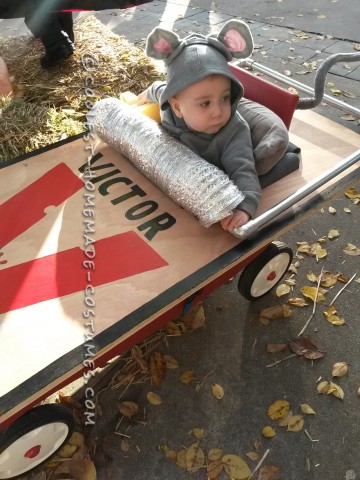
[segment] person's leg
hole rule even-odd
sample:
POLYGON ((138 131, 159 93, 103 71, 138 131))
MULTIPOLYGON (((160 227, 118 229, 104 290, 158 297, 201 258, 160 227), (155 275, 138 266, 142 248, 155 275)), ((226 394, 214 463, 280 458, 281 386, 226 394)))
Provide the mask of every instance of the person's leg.
POLYGON ((58 12, 58 19, 61 26, 63 30, 68 36, 70 40, 70 41, 74 43, 73 19, 71 12, 58 12))

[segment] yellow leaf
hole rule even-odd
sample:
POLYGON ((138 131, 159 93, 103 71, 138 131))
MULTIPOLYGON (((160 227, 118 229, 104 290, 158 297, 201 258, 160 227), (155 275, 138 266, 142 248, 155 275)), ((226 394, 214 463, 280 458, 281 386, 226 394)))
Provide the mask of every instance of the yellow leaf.
POLYGON ((126 417, 129 418, 138 413, 138 406, 135 402, 129 401, 123 401, 118 404, 118 408, 121 414, 126 417))
POLYGON ((186 460, 186 456, 187 450, 183 449, 177 453, 176 460, 176 464, 180 467, 186 469, 187 467, 186 460))
POLYGON ((315 302, 315 301, 318 302, 324 301, 325 299, 324 295, 315 287, 307 286, 305 286, 300 289, 301 293, 306 297, 309 298, 315 302))
POLYGON ((185 327, 186 331, 192 331, 200 328, 204 326, 205 322, 205 315, 204 308, 202 302, 198 302, 198 303, 191 307, 189 311, 183 316, 182 320, 185 327))
POLYGON ((181 373, 180 378, 181 383, 186 384, 191 382, 195 380, 195 373, 192 371, 188 370, 181 373))
POLYGON ((330 229, 328 233, 328 238, 331 239, 338 237, 340 234, 339 235, 339 230, 334 229, 330 229))
POLYGON ((278 426, 283 427, 287 427, 290 421, 293 416, 293 413, 290 411, 285 417, 278 420, 278 426))
POLYGON ((177 452, 173 450, 166 445, 160 445, 159 448, 160 451, 163 451, 166 457, 172 459, 170 460, 176 461, 177 459, 177 452))
POLYGON ((308 280, 314 283, 317 283, 318 279, 318 278, 314 273, 310 272, 306 275, 308 280))
POLYGON ((288 299, 288 301, 291 305, 299 307, 303 307, 308 305, 304 299, 303 298, 295 297, 296 298, 292 298, 288 299))
POLYGON ((164 355, 164 357, 163 357, 165 361, 166 367, 168 369, 177 369, 179 365, 177 360, 173 357, 170 355, 164 355))
POLYGON ((78 447, 75 445, 71 445, 67 443, 59 450, 58 455, 62 458, 72 458, 75 452, 77 451, 78 447))
POLYGON ((247 455, 246 456, 251 459, 251 460, 256 461, 259 459, 259 454, 256 452, 249 452, 245 454, 247 455))
POLYGON ((277 297, 279 297, 287 294, 290 293, 291 289, 289 285, 284 284, 280 284, 276 289, 276 293, 277 297))
POLYGON ((338 274, 334 274, 326 271, 322 274, 320 284, 323 287, 329 288, 333 286, 337 283, 338 277, 339 276, 338 274))
POLYGON ((246 462, 240 457, 232 454, 222 456, 222 460, 226 473, 234 480, 247 480, 251 473, 251 472, 246 462))
POLYGON ((271 404, 268 408, 267 413, 269 417, 273 420, 279 419, 284 417, 288 414, 290 407, 290 403, 285 400, 278 400, 271 404))
POLYGON ((304 420, 302 416, 300 415, 293 415, 289 421, 288 423, 287 430, 288 431, 296 432, 301 430, 302 429, 304 424, 304 420))
POLYGON ((331 315, 326 318, 331 324, 336 326, 340 326, 345 324, 345 320, 343 318, 339 317, 336 315, 331 315))
POLYGON ((198 439, 202 439, 206 436, 205 435, 204 429, 200 428, 195 428, 190 431, 189 432, 190 436, 192 434, 198 439))
POLYGON ((205 460, 205 457, 203 449, 199 447, 198 443, 197 442, 193 444, 186 450, 186 454, 185 457, 187 470, 194 472, 201 468, 204 464, 205 460))
POLYGON ((70 461, 69 466, 69 471, 71 475, 74 480, 96 480, 97 475, 95 466, 88 456, 84 456, 82 452, 77 452, 70 461))
POLYGON ((270 426, 265 426, 262 430, 262 435, 267 438, 271 438, 275 436, 276 434, 275 430, 270 426))
POLYGON ((214 396, 218 399, 222 399, 224 396, 224 390, 222 386, 218 384, 213 384, 211 388, 212 388, 212 392, 214 396))
POLYGON ((334 364, 332 368, 332 376, 335 377, 342 377, 346 375, 348 371, 348 364, 345 362, 338 362, 334 364))
POLYGON ((208 460, 212 461, 216 461, 221 459, 224 453, 223 449, 217 448, 212 448, 208 453, 208 460))
POLYGON ((328 388, 327 394, 332 394, 336 397, 342 399, 344 398, 344 392, 342 388, 338 385, 330 381, 329 384, 329 390, 328 388))
POLYGON ((182 334, 181 330, 179 326, 173 322, 169 322, 165 327, 166 334, 169 335, 176 335, 174 336, 180 335, 182 334))
POLYGON ((82 447, 84 444, 84 437, 82 433, 75 431, 73 433, 68 441, 71 445, 75 445, 79 447, 82 447))
POLYGON ((343 252, 347 254, 348 255, 352 256, 356 256, 360 255, 360 249, 354 245, 350 243, 349 242, 344 250, 343 248, 343 252))
POLYGON ((360 198, 360 193, 355 190, 354 188, 349 188, 345 193, 346 196, 351 199, 356 198, 360 198))
POLYGON ((324 382, 320 382, 317 386, 317 393, 319 393, 323 394, 328 392, 330 385, 331 384, 327 381, 322 381, 324 382))
POLYGON ((207 479, 212 480, 218 480, 221 473, 224 467, 224 466, 221 460, 215 460, 210 462, 207 466, 206 475, 207 473, 207 479))
POLYGON ((310 405, 306 404, 301 404, 300 406, 302 413, 307 414, 314 414, 316 413, 310 405))
POLYGON ((147 399, 150 404, 155 405, 160 405, 162 402, 161 397, 157 394, 155 392, 151 392, 151 391, 147 393, 147 399))
POLYGON ((159 386, 166 373, 166 364, 162 354, 156 351, 155 351, 151 354, 150 358, 150 362, 149 369, 151 374, 152 382, 154 385, 159 386))

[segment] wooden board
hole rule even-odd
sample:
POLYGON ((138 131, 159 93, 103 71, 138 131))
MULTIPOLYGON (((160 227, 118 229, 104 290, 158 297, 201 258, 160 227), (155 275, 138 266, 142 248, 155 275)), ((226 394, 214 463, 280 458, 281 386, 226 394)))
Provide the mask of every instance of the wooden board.
MULTIPOLYGON (((89 143, 80 138, 8 165, 1 170, 0 211, 2 222, 0 229, 0 292, 1 366, 0 389, 0 409, 4 414, 0 419, 0 424, 76 375, 81 376, 82 361, 111 352, 114 346, 124 348, 159 326, 157 320, 195 291, 237 267, 242 269, 243 263, 284 230, 279 229, 250 242, 242 243, 217 225, 207 229, 201 226, 196 219, 169 199, 117 152, 102 143, 97 148, 92 167, 96 174, 92 186, 82 174, 88 154, 89 143), (86 316, 93 320, 93 332, 89 325, 86 316), (96 255, 92 259, 94 242, 96 255)), ((357 134, 311 112, 298 112, 291 128, 292 141, 301 147, 303 160, 301 169, 265 190, 259 213, 273 206, 320 173, 360 148, 360 140, 357 134)))

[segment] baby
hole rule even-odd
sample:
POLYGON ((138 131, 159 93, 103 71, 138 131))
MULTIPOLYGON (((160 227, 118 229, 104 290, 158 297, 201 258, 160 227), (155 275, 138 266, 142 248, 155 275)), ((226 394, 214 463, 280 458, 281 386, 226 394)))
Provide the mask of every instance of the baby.
POLYGON ((172 31, 156 27, 147 38, 146 53, 153 58, 165 60, 167 68, 167 82, 156 81, 145 91, 138 96, 138 105, 148 102, 157 102, 160 106, 162 126, 172 135, 200 156, 224 171, 244 195, 244 199, 230 215, 221 221, 222 228, 229 231, 244 225, 255 213, 261 197, 261 189, 258 176, 271 169, 287 150, 288 134, 285 126, 278 117, 269 110, 255 103, 254 106, 262 108, 261 115, 267 116, 266 128, 254 144, 249 123, 240 113, 242 109, 250 122, 259 117, 259 111, 251 112, 252 103, 247 100, 240 101, 244 92, 242 86, 229 67, 228 63, 233 57, 244 58, 251 54, 253 47, 251 32, 246 24, 237 20, 231 20, 226 23, 217 36, 191 35, 182 40, 172 31), (269 137, 269 130, 276 145, 269 145, 269 138, 265 139, 266 148, 262 148, 261 143, 264 137, 269 137), (273 135, 274 116, 277 133, 273 135), (254 151, 258 151, 258 158, 254 158, 254 151))

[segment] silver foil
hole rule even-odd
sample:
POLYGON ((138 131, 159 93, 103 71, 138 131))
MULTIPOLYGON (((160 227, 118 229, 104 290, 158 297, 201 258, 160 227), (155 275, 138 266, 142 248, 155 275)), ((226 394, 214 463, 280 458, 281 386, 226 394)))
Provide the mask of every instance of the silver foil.
POLYGON ((234 208, 243 200, 244 196, 224 172, 200 157, 165 131, 162 126, 119 100, 114 98, 106 98, 95 103, 88 115, 88 121, 92 130, 101 140, 120 152, 130 160, 132 164, 162 190, 166 194, 179 205, 197 217, 203 226, 208 227, 229 215, 234 208))

